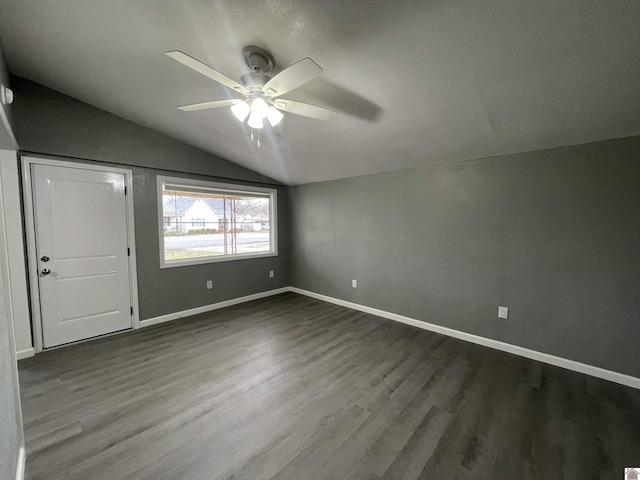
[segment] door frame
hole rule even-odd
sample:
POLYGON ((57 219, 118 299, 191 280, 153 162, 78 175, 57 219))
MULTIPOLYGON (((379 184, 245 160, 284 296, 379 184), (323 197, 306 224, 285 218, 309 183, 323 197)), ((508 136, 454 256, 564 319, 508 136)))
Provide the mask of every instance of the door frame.
POLYGON ((43 352, 43 332, 38 275, 33 273, 38 271, 38 263, 36 245, 36 234, 31 169, 31 165, 44 165, 123 174, 127 193, 125 197, 127 218, 127 234, 130 251, 129 262, 129 280, 131 305, 133 306, 132 329, 140 328, 138 297, 138 292, 134 213, 133 202, 133 173, 131 169, 102 166, 88 163, 60 160, 53 157, 30 156, 21 156, 25 225, 27 245, 28 273, 30 292, 31 315, 35 353, 43 352))

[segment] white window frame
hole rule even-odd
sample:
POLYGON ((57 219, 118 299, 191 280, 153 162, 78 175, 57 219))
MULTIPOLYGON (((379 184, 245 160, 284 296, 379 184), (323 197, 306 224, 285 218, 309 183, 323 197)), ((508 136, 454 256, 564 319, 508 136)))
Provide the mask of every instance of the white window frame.
POLYGON ((212 263, 278 256, 278 241, 277 234, 278 230, 277 215, 277 189, 271 188, 222 183, 191 179, 182 177, 157 176, 157 196, 158 218, 159 251, 160 269, 212 263), (164 222, 163 216, 163 182, 181 184, 187 186, 210 188, 236 192, 240 194, 245 193, 260 193, 269 195, 269 216, 270 224, 269 233, 271 250, 267 252, 240 254, 230 254, 207 257, 165 261, 164 222))

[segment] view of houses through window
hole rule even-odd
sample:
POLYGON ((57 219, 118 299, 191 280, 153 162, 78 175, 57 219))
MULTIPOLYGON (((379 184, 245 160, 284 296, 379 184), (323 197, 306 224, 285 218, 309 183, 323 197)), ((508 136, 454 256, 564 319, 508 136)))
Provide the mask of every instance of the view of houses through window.
POLYGON ((271 225, 272 193, 260 191, 233 191, 223 188, 204 187, 200 185, 180 185, 162 181, 162 219, 164 260, 166 264, 177 263, 199 263, 197 259, 204 260, 224 256, 247 256, 273 253, 271 225))

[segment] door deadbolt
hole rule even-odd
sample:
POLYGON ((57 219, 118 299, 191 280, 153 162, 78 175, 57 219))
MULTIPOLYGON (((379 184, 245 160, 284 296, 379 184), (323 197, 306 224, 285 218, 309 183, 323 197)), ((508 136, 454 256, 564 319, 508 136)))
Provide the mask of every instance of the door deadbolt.
POLYGON ((41 271, 41 275, 44 276, 49 275, 51 273, 50 269, 46 269, 46 268, 41 271))
POLYGON ((40 260, 43 262, 47 262, 51 259, 47 256, 42 256, 40 260))

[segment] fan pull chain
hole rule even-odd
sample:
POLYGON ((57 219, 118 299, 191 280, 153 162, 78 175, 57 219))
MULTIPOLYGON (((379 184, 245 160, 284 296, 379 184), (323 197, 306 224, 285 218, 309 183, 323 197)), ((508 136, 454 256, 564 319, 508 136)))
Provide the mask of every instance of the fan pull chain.
POLYGON ((252 142, 254 142, 254 139, 257 143, 257 147, 260 148, 261 146, 260 134, 260 130, 258 128, 257 133, 257 134, 254 138, 254 130, 255 129, 251 128, 251 132, 250 137, 252 142))

